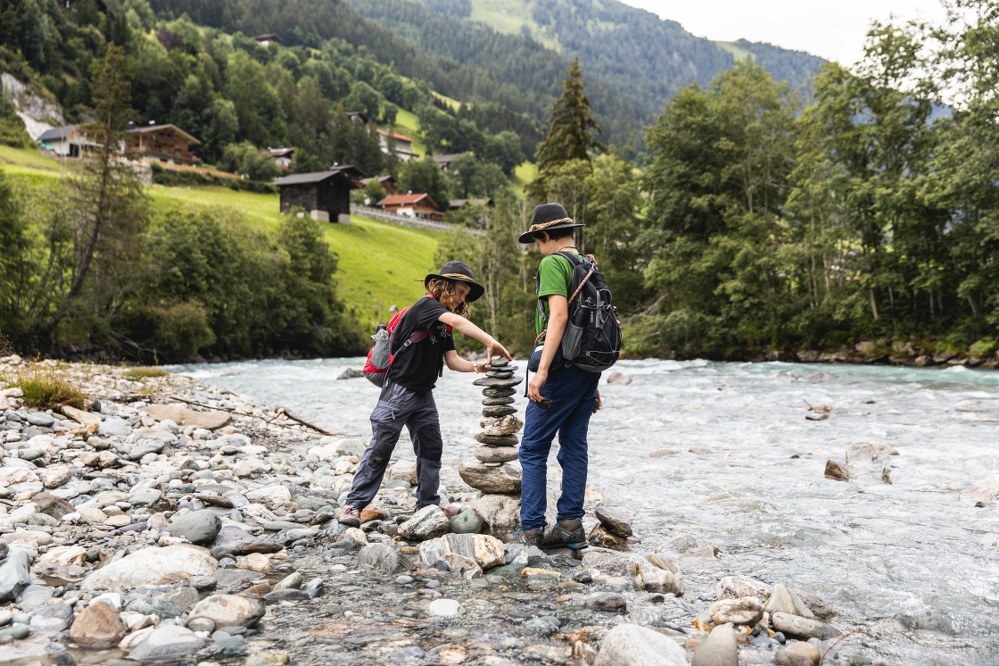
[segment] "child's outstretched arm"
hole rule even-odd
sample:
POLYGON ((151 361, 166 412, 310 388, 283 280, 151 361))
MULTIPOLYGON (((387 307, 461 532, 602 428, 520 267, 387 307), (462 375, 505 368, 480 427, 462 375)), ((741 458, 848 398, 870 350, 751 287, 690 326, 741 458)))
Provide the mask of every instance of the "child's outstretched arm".
MULTIPOLYGON (((482 343, 486 348, 488 356, 499 355, 511 361, 512 357, 505 347, 494 338, 470 321, 463 317, 453 313, 449 312, 441 315, 438 320, 450 326, 455 330, 482 343)), ((449 368, 455 370, 460 368, 452 368, 449 362, 449 368)), ((471 366, 468 371, 475 370, 471 366)))

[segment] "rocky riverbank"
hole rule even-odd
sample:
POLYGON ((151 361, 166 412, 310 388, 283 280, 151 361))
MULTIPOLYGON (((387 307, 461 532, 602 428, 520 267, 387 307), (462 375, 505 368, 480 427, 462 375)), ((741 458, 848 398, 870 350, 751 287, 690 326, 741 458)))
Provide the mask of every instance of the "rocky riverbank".
MULTIPOLYGON (((319 433, 282 413, 252 405, 242 398, 180 376, 135 378, 125 368, 48 362, 32 365, 10 356, 0 363, 0 665, 180 663, 196 664, 367 663, 420 664, 715 664, 872 664, 863 645, 876 641, 878 626, 858 632, 837 622, 837 612, 804 591, 735 571, 722 578, 679 569, 677 553, 644 549, 625 512, 602 503, 595 492, 589 502, 587 524, 595 545, 579 553, 506 546, 490 531, 511 521, 516 502, 478 502, 480 492, 467 487, 448 498, 465 509, 449 520, 437 506, 414 512, 412 463, 395 462, 374 505, 363 512, 361 528, 345 528, 332 519, 366 445, 364 441, 319 433), (34 409, 26 404, 16 379, 34 371, 65 378, 86 394, 85 408, 34 409)), ((682 558, 715 558, 711 548, 689 544, 682 558)))

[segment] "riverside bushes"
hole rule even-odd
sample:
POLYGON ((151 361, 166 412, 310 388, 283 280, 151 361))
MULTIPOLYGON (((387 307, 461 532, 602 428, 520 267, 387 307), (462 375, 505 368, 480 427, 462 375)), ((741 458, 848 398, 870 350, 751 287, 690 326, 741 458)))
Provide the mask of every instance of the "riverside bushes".
POLYGON ((148 363, 189 361, 199 357, 328 356, 358 354, 364 351, 363 333, 338 301, 333 280, 338 260, 322 239, 320 224, 307 218, 286 218, 275 232, 257 231, 241 216, 222 210, 192 209, 159 209, 152 212, 136 243, 118 249, 131 255, 116 265, 130 268, 111 283, 104 273, 95 273, 70 306, 58 298, 74 257, 62 205, 55 205, 59 192, 11 185, 0 171, 0 238, 4 239, 0 270, 0 329, 21 353, 41 352, 50 355, 83 355, 117 361, 124 359, 148 363), (52 323, 59 311, 68 313, 52 323))
POLYGON ((361 353, 364 345, 360 329, 346 314, 336 295, 332 280, 337 260, 323 241, 318 223, 306 218, 288 217, 274 235, 248 229, 245 220, 220 210, 179 210, 156 215, 151 224, 148 251, 151 273, 138 298, 121 314, 120 325, 142 348, 156 351, 157 360, 188 360, 199 354, 226 357, 266 356, 288 354, 317 356, 361 353))

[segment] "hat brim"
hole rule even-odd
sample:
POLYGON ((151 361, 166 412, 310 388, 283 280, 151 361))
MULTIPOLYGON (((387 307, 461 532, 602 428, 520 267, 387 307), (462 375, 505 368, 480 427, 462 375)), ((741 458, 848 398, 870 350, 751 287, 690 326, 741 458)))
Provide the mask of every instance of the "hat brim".
POLYGON ((473 302, 479 299, 484 293, 484 287, 469 278, 446 277, 439 274, 428 274, 424 281, 425 287, 428 287, 429 280, 437 278, 454 282, 460 282, 469 286, 469 292, 465 299, 466 302, 473 302))
POLYGON ((573 223, 550 227, 540 231, 527 231, 521 234, 518 238, 519 243, 524 244, 531 244, 534 242, 535 234, 543 233, 541 231, 551 231, 571 229, 580 228, 586 225, 582 223, 573 223))

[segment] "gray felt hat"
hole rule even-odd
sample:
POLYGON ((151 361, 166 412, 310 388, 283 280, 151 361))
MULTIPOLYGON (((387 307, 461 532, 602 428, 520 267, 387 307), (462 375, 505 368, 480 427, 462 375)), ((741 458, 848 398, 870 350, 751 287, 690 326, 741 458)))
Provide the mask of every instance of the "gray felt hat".
POLYGON ((581 223, 576 223, 570 218, 562 205, 558 203, 547 203, 536 206, 533 211, 529 229, 520 235, 518 239, 521 244, 530 244, 534 242, 535 236, 538 232, 571 229, 586 226, 581 223))
POLYGON ((468 265, 461 261, 453 260, 445 263, 437 274, 432 273, 427 275, 424 282, 426 287, 430 280, 436 278, 461 282, 469 286, 469 293, 465 300, 470 303, 475 301, 483 295, 484 291, 484 287, 474 281, 472 272, 468 265))

